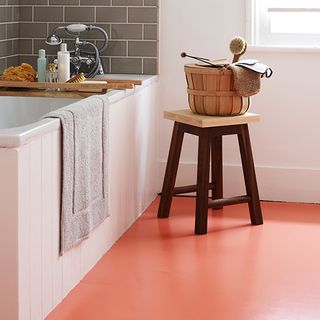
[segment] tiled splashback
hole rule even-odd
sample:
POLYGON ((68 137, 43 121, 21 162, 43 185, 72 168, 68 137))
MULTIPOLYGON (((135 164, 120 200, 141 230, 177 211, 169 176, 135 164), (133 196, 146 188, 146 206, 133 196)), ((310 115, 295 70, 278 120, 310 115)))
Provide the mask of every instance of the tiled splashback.
MULTIPOLYGON (((49 55, 49 61, 53 59, 59 47, 46 45, 45 40, 47 36, 54 27, 73 23, 80 23, 96 25, 106 30, 109 37, 109 45, 102 58, 105 73, 133 73, 156 74, 158 62, 158 0, 20 0, 20 6, 12 6, 8 4, 1 6, 0 19, 8 19, 7 15, 2 18, 2 7, 11 12, 11 21, 5 23, 1 23, 1 27, 6 28, 6 35, 3 34, 4 43, 0 50, 0 54, 4 53, 7 56, 19 54, 20 62, 27 62, 35 65, 38 50, 43 47, 49 55), (13 41, 8 37, 15 30, 13 41), (20 15, 19 22, 11 22, 14 18, 18 21, 20 15), (16 26, 8 28, 11 24, 16 26), (19 30, 16 29, 19 24, 19 30)), ((101 47, 101 34, 95 31, 91 31, 86 34, 81 33, 81 39, 87 39, 101 47)), ((71 49, 73 41, 69 36, 66 41, 71 49)), ((62 37, 68 36, 62 31, 57 34, 62 37)), ((0 3, 8 2, 10 3, 15 0, 0 0, 0 3)), ((7 65, 11 64, 12 58, 7 58, 7 65)), ((5 32, 0 29, 0 36, 5 32)))
POLYGON ((18 56, 19 50, 19 0, 0 0, 0 71, 8 65, 12 65, 17 64, 19 60, 18 56))

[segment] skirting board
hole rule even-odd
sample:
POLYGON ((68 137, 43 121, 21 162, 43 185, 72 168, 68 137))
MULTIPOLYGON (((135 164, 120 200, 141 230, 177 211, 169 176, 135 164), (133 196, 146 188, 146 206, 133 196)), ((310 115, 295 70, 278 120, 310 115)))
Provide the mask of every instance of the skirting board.
MULTIPOLYGON (((256 174, 260 197, 260 200, 293 202, 316 203, 320 203, 320 169, 296 168, 284 168, 256 166, 256 174)), ((224 193, 224 197, 245 194, 245 189, 241 165, 224 165, 223 173, 224 193)), ((192 163, 180 163, 177 177, 176 186, 195 184, 196 180, 196 164, 192 163)), ((166 163, 165 161, 159 161, 159 192, 161 188, 164 175, 166 163)))

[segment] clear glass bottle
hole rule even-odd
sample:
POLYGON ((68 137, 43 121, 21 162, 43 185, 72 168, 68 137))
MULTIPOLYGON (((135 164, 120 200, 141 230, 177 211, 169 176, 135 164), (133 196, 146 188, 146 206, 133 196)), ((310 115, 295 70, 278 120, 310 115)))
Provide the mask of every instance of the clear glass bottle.
POLYGON ((51 63, 49 64, 48 65, 48 70, 46 72, 46 82, 52 83, 56 83, 58 80, 58 76, 57 65, 55 63, 51 63))

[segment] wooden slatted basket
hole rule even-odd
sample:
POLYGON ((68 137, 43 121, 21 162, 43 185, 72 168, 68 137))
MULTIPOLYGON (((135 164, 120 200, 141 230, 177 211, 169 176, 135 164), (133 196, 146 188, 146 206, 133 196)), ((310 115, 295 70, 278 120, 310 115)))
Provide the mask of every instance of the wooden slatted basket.
POLYGON ((204 67, 193 64, 189 64, 184 66, 184 69, 188 86, 188 100, 190 109, 195 113, 216 116, 228 116, 244 114, 248 110, 250 103, 250 98, 241 96, 234 90, 233 73, 230 69, 224 68, 216 68, 204 67))

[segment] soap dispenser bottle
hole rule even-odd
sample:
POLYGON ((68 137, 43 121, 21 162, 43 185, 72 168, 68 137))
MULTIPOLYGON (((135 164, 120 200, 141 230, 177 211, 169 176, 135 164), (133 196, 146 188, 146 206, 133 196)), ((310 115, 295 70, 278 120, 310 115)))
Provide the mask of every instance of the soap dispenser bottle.
POLYGON ((60 46, 60 52, 59 50, 57 54, 58 60, 58 81, 61 82, 65 82, 69 80, 70 78, 70 54, 68 50, 67 52, 67 45, 66 43, 62 43, 60 46))
POLYGON ((47 63, 45 55, 45 51, 44 49, 40 49, 38 53, 37 66, 38 82, 45 82, 46 74, 46 65, 47 63))

